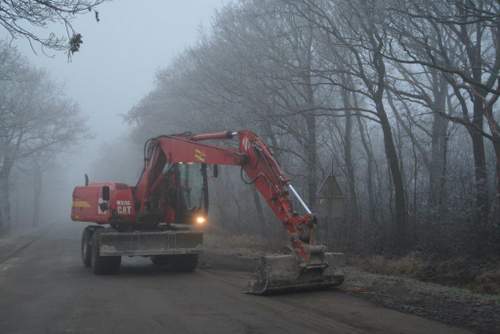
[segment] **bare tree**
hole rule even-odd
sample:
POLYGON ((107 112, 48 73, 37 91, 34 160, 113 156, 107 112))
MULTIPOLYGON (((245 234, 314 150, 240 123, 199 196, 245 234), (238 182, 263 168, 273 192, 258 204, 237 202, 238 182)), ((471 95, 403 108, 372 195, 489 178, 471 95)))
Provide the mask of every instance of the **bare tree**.
POLYGON ((25 38, 29 41, 33 49, 33 42, 40 44, 44 47, 56 50, 66 50, 71 54, 78 51, 82 43, 82 35, 74 30, 71 21, 75 16, 92 12, 98 22, 99 20, 99 13, 95 8, 106 0, 39 0, 17 1, 2 0, 0 3, 0 25, 9 33, 12 38, 25 38), (54 22, 61 24, 65 27, 66 32, 66 36, 58 36, 51 32, 46 38, 36 31, 37 28, 46 28, 48 24, 54 22))
MULTIPOLYGON (((451 0, 440 3, 424 0, 419 1, 397 1, 393 3, 391 11, 396 14, 392 27, 396 43, 390 48, 387 57, 407 66, 421 65, 443 77, 452 88, 461 110, 460 114, 440 115, 465 126, 469 133, 472 143, 474 157, 476 192, 476 214, 474 232, 477 247, 482 248, 484 244, 483 240, 487 234, 485 225, 490 214, 491 205, 489 200, 487 158, 484 139, 492 141, 496 158, 496 188, 493 208, 495 220, 499 222, 498 209, 500 202, 500 126, 496 120, 494 106, 500 94, 500 83, 498 79, 500 68, 500 5, 496 0, 483 0, 473 1, 451 0), (489 131, 484 131, 484 119, 488 125, 489 131)), ((445 94, 439 94, 443 99, 445 94)))
POLYGON ((10 222, 10 190, 12 181, 10 177, 13 167, 26 159, 42 155, 50 155, 55 156, 61 150, 82 137, 86 130, 84 122, 80 118, 77 105, 63 96, 62 92, 51 82, 46 73, 32 68, 14 49, 4 45, 13 61, 0 64, 0 73, 10 72, 9 79, 0 81, 0 199, 0 226, 8 226, 10 222))
POLYGON ((304 1, 292 1, 298 13, 312 22, 326 35, 325 39, 343 51, 337 53, 338 57, 335 61, 338 65, 341 61, 341 66, 336 66, 335 71, 331 72, 318 71, 318 75, 330 80, 331 84, 364 96, 372 101, 374 110, 371 112, 379 123, 384 135, 384 144, 387 161, 393 184, 395 209, 394 224, 391 236, 392 249, 398 252, 402 251, 408 246, 407 233, 407 222, 408 218, 406 196, 403 178, 390 121, 384 102, 387 70, 383 54, 387 36, 385 14, 383 8, 378 2, 368 1, 339 1, 335 2, 302 0, 304 1), (352 87, 337 79, 339 73, 344 73, 355 77, 363 86, 352 87))

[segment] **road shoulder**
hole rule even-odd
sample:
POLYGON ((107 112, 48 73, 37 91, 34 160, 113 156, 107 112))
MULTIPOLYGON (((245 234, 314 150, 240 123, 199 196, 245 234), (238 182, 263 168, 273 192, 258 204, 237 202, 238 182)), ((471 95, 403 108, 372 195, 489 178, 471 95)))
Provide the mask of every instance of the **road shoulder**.
MULTIPOLYGON (((451 325, 470 329, 483 333, 500 333, 500 297, 473 293, 468 290, 443 286, 436 284, 423 282, 410 278, 373 274, 365 272, 353 267, 346 267, 346 280, 339 290, 353 296, 362 298, 391 309, 437 321, 451 325)), ((202 267, 208 268, 251 272, 255 269, 257 257, 251 255, 233 254, 208 249, 202 257, 202 267)))

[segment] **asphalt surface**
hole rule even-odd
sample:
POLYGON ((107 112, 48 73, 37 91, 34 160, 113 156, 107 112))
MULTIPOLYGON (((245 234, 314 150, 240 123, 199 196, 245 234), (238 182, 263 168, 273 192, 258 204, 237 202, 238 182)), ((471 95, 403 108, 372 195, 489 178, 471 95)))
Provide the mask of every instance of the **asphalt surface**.
POLYGON ((80 233, 84 226, 77 223, 68 223, 64 225, 51 225, 50 230, 8 257, 0 259, 0 334, 31 333, 135 333, 287 333, 468 333, 463 330, 414 316, 383 308, 335 290, 264 297, 242 294, 248 278, 248 273, 211 269, 200 269, 194 273, 182 274, 165 272, 151 264, 148 259, 124 259, 120 276, 95 276, 81 265, 79 254, 80 233))

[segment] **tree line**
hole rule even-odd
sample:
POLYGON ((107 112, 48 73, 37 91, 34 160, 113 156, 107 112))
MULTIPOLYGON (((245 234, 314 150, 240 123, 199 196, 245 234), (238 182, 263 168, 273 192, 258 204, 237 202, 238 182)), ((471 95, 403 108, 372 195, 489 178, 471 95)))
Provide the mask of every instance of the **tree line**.
MULTIPOLYGON (((79 50, 83 42, 82 34, 74 29, 72 22, 75 17, 91 13, 97 22, 101 21, 97 9, 105 0, 32 0, 28 1, 0 1, 0 30, 10 37, 9 41, 0 40, 0 234, 14 227, 30 225, 36 226, 40 223, 44 175, 49 174, 54 181, 58 179, 56 170, 60 167, 54 158, 84 136, 87 130, 76 103, 67 97, 61 86, 54 82, 46 72, 34 67, 19 52, 14 45, 15 40, 22 39, 28 42, 33 52, 42 51, 45 56, 48 51, 67 51, 68 59, 79 50), (50 25, 58 25, 64 27, 65 34, 59 34, 47 29, 50 25), (27 214, 31 216, 31 222, 22 224, 20 220, 26 220, 27 214), (12 206, 14 206, 14 220, 13 217, 12 206)), ((59 204, 49 200, 49 205, 53 210, 59 204)))
MULTIPOLYGON (((84 137, 87 131, 84 119, 81 117, 78 105, 66 96, 62 88, 44 71, 34 67, 12 46, 8 43, 0 41, 0 233, 22 223, 12 219, 12 204, 20 211, 31 213, 30 223, 25 225, 38 225, 40 221, 41 201, 44 174, 50 169, 57 165, 54 159, 76 142, 84 137), (21 197, 16 195, 23 193, 21 197)), ((59 203, 52 202, 50 207, 59 209, 59 203)))
POLYGON ((336 240, 346 251, 400 254, 413 250, 444 254, 466 252, 478 255, 489 254, 498 250, 500 242, 500 133, 497 102, 500 91, 500 3, 495 0, 385 0, 381 1, 361 0, 241 0, 227 5, 216 14, 209 30, 202 33, 197 43, 180 54, 177 59, 157 74, 155 88, 130 110, 127 117, 134 129, 132 136, 137 143, 154 134, 179 131, 206 131, 224 128, 250 128, 260 134, 270 145, 284 168, 298 183, 312 206, 317 206, 318 184, 332 172, 338 177, 346 198, 343 240, 336 240))

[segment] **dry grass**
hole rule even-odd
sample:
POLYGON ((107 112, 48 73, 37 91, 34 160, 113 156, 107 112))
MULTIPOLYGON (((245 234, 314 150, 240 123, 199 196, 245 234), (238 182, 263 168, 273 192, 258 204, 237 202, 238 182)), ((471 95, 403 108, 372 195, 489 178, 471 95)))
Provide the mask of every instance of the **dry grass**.
POLYGON ((486 271, 477 276, 474 281, 471 288, 477 292, 491 294, 500 294, 500 268, 494 271, 486 271))
POLYGON ((500 261, 491 261, 482 263, 461 257, 446 259, 448 260, 431 260, 422 258, 415 254, 409 254, 409 255, 397 258, 389 258, 379 255, 364 257, 359 257, 351 258, 351 262, 354 266, 371 273, 387 275, 411 277, 419 280, 432 282, 450 286, 461 287, 466 288, 472 291, 485 294, 500 294, 500 261))
POLYGON ((241 255, 246 256, 256 256, 263 255, 264 253, 275 252, 285 243, 275 240, 267 240, 257 236, 244 234, 238 235, 229 233, 219 229, 205 234, 204 239, 205 247, 211 251, 227 254, 241 255))
POLYGON ((401 275, 413 277, 423 270, 425 264, 423 260, 414 254, 410 254, 406 256, 398 258, 388 258, 378 255, 362 258, 355 258, 353 261, 354 264, 367 271, 374 273, 388 275, 401 275))

